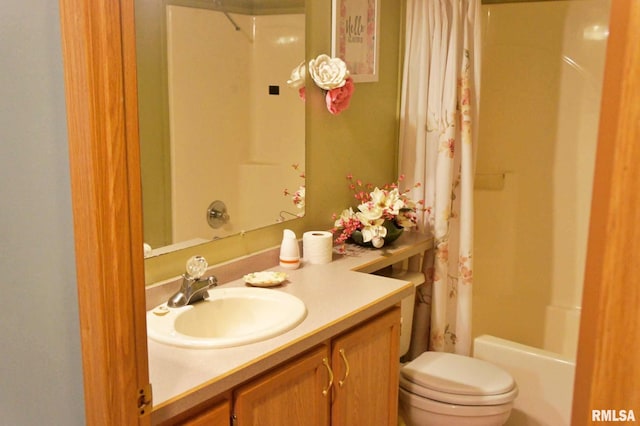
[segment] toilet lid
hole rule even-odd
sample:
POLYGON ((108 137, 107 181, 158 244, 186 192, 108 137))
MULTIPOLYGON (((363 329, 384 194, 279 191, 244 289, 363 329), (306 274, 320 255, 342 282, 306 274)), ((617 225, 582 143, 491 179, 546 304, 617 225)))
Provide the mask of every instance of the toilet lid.
POLYGON ((418 387, 424 388, 441 393, 457 395, 480 396, 502 395, 514 391, 517 395, 517 389, 514 381, 510 374, 496 366, 485 361, 461 355, 437 352, 426 352, 401 368, 401 374, 405 382, 409 382, 418 387))

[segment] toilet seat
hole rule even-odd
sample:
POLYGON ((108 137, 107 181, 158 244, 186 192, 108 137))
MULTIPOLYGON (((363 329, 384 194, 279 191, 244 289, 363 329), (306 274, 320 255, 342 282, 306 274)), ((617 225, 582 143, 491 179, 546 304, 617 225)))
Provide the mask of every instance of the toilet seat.
POLYGON ((409 393, 436 401, 452 404, 470 406, 500 405, 512 402, 518 394, 518 390, 514 380, 508 373, 494 365, 478 359, 450 353, 432 352, 426 352, 400 369, 400 387, 409 393))

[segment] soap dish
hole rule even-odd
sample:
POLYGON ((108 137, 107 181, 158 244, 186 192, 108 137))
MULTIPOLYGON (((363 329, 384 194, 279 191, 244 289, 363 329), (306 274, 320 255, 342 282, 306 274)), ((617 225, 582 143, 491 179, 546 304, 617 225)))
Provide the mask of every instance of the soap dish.
POLYGON ((286 273, 282 272, 270 271, 265 271, 261 272, 256 272, 245 275, 243 278, 246 283, 252 286, 259 287, 269 287, 276 286, 281 284, 288 278, 286 273))

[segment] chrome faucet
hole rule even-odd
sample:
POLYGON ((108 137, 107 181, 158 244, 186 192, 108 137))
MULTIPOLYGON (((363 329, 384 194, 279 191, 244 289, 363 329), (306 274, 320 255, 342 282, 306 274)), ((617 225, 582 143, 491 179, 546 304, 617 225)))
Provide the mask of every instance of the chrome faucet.
POLYGON ((182 276, 183 280, 180 289, 172 296, 168 299, 167 306, 174 308, 188 305, 204 299, 208 296, 208 290, 217 285, 217 278, 213 276, 206 278, 201 278, 208 266, 206 259, 201 256, 193 256, 187 262, 186 267, 186 271, 182 276))

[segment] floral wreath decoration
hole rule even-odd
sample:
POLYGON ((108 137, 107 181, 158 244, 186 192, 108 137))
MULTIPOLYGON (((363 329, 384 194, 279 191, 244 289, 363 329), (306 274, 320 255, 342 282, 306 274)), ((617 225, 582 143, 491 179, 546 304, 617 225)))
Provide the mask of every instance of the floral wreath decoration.
POLYGON ((309 61, 308 68, 304 61, 292 70, 290 77, 287 83, 292 89, 297 89, 302 100, 306 99, 305 85, 306 71, 307 68, 311 77, 314 82, 325 94, 325 101, 327 109, 332 115, 337 115, 348 108, 355 86, 345 62, 341 59, 336 57, 333 58, 325 54, 322 54, 317 57, 309 61))

